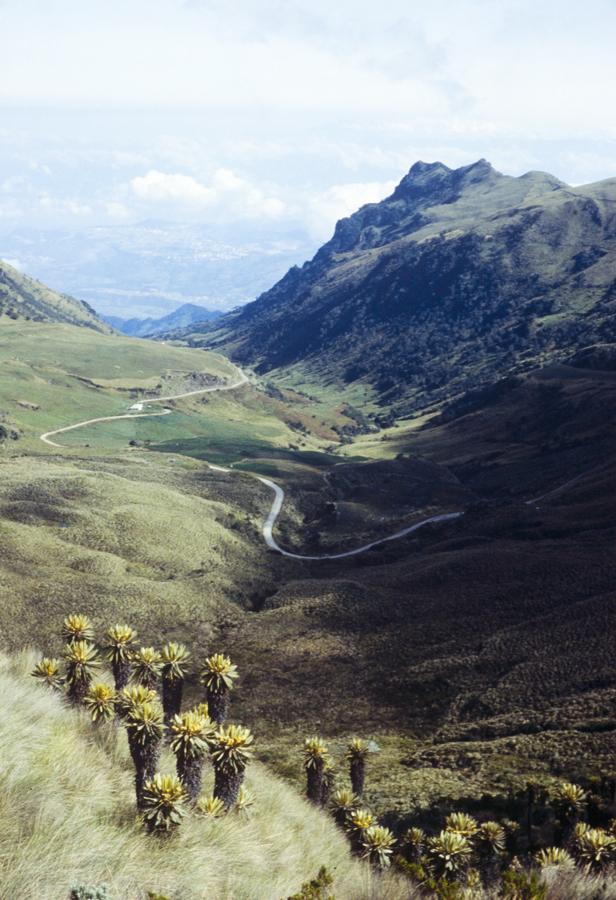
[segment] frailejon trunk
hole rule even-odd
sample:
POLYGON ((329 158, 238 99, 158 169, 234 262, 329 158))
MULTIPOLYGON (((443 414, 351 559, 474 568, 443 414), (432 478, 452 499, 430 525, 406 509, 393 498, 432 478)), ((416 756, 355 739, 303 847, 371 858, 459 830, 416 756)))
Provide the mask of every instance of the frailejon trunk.
POLYGON ((143 802, 143 790, 146 781, 154 776, 160 755, 160 740, 156 740, 145 744, 133 737, 129 730, 128 735, 129 748, 135 768, 135 784, 136 800, 138 808, 142 808, 143 802))
POLYGON ((118 693, 126 687, 128 683, 130 675, 130 665, 129 661, 126 660, 122 661, 115 661, 112 663, 112 667, 114 678, 116 691, 118 693))
POLYGON ((168 726, 174 716, 179 714, 181 710, 183 687, 183 679, 170 679, 163 677, 162 684, 162 703, 164 712, 165 724, 168 726))
POLYGON ((219 726, 224 724, 227 716, 229 701, 229 693, 226 688, 221 691, 207 691, 207 699, 210 718, 219 726))
POLYGON ((233 808, 237 801, 239 793, 244 777, 244 769, 237 772, 227 771, 223 769, 215 769, 214 796, 222 801, 226 810, 233 808))
POLYGON ((362 797, 364 789, 365 773, 365 761, 362 757, 357 759, 352 759, 350 765, 350 778, 353 792, 360 798, 362 797))
POLYGON ((77 678, 69 682, 68 696, 72 703, 77 705, 82 704, 90 686, 91 678, 87 677, 77 678))
POLYGON ((351 848, 353 852, 358 854, 363 852, 363 842, 365 834, 365 829, 354 829, 350 835, 350 840, 351 848))
POLYGON ((307 779, 307 787, 306 796, 311 802, 317 805, 321 805, 323 790, 323 776, 324 764, 322 760, 313 760, 313 764, 306 769, 307 779))
POLYGON ((200 757, 185 759, 178 757, 177 762, 177 769, 178 775, 184 786, 187 794, 191 802, 196 803, 201 792, 202 780, 202 774, 204 762, 204 758, 200 757))
POLYGON ((502 865, 502 860, 500 855, 496 853, 492 853, 487 856, 483 862, 482 869, 483 882, 486 888, 490 888, 497 884, 500 877, 502 865))

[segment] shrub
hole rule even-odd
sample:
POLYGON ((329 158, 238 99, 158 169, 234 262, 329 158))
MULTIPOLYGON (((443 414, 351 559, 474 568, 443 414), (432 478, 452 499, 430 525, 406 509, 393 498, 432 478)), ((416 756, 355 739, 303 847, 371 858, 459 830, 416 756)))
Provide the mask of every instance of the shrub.
POLYGON ((287 900, 336 900, 327 890, 333 883, 333 878, 324 866, 319 871, 316 878, 303 884, 299 892, 288 897, 287 900))
POLYGON ((103 884, 104 885, 95 886, 75 885, 70 889, 69 900, 110 900, 110 895, 107 886, 103 884))

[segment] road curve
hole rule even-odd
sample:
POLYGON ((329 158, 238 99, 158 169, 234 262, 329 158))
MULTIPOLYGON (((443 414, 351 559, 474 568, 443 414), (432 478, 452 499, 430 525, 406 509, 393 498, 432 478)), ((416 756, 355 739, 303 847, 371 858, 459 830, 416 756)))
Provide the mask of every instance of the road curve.
MULTIPOLYGON (((279 545, 273 535, 273 529, 280 514, 285 500, 285 493, 283 488, 275 482, 255 473, 243 472, 257 479, 274 492, 274 498, 270 511, 262 527, 262 535, 268 548, 287 558, 312 561, 342 559, 358 555, 384 543, 396 540, 416 531, 428 524, 454 520, 465 514, 459 511, 434 515, 419 521, 383 538, 378 539, 354 549, 335 554, 309 555, 298 554, 286 550, 279 545)), ((173 410, 165 409, 159 412, 142 412, 144 406, 155 403, 167 402, 210 392, 232 390, 248 383, 248 377, 239 367, 234 366, 239 377, 234 383, 213 386, 175 395, 144 399, 132 405, 129 409, 137 411, 119 415, 97 417, 53 430, 40 435, 40 440, 51 446, 59 448, 63 446, 51 440, 53 436, 90 425, 106 421, 168 415, 173 410)), ((205 462, 209 469, 226 474, 231 473, 232 469, 205 462)))
POLYGON ((355 556, 386 542, 401 538, 428 524, 452 520, 462 517, 463 512, 454 512, 434 515, 413 524, 383 538, 378 539, 354 549, 334 554, 316 555, 304 555, 291 552, 284 549, 279 545, 273 536, 273 529, 282 509, 285 497, 285 492, 279 485, 269 479, 256 475, 255 477, 274 492, 274 500, 269 514, 262 528, 263 537, 268 547, 273 550, 288 558, 303 560, 335 560, 355 556))

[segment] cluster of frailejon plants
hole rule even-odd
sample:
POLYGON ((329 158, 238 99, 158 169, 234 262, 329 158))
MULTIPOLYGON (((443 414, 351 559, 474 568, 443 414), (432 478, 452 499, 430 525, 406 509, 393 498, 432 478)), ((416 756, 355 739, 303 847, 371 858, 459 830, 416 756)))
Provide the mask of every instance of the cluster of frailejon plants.
POLYGON ((329 808, 338 825, 345 830, 354 853, 372 863, 378 868, 383 869, 389 866, 396 842, 395 836, 389 828, 379 825, 372 813, 364 807, 362 801, 364 790, 367 755, 378 750, 375 745, 360 738, 353 738, 346 749, 345 758, 349 770, 350 788, 336 786, 337 771, 332 762, 327 744, 318 735, 305 739, 303 752, 306 777, 306 796, 316 807, 329 808))
MULTIPOLYGON (((562 878, 571 885, 574 877, 589 876, 598 879, 613 871, 616 860, 616 819, 611 819, 605 827, 591 827, 587 820, 589 793, 580 786, 569 782, 560 782, 547 799, 554 819, 557 842, 535 849, 530 841, 525 844, 520 823, 507 819, 500 821, 480 821, 465 812, 453 812, 446 817, 443 828, 437 833, 429 835, 419 826, 410 827, 399 839, 393 859, 396 867, 407 875, 426 896, 456 900, 463 897, 501 897, 507 900, 545 900, 548 896, 547 874, 562 878)), ((576 896, 565 888, 557 896, 576 896)), ((596 896, 604 896, 599 885, 596 896)), ((528 795, 535 796, 532 787, 528 795)), ((606 802, 605 811, 612 805, 606 802)))
POLYGON ((160 651, 150 646, 138 647, 136 631, 128 625, 117 624, 109 628, 102 641, 96 642, 88 616, 72 613, 63 621, 62 636, 66 642, 61 659, 43 657, 31 674, 50 689, 62 693, 73 706, 87 709, 95 728, 124 726, 135 771, 136 804, 147 831, 169 834, 177 828, 190 810, 216 817, 235 809, 245 810, 253 800, 243 788, 244 775, 252 754, 253 735, 248 728, 227 722, 230 693, 238 676, 237 668, 225 654, 215 653, 204 660, 200 670, 200 681, 204 690, 204 700, 189 710, 182 710, 183 687, 191 668, 191 654, 183 643, 169 642, 160 651), (165 739, 175 756, 177 776, 160 773, 157 769, 165 739), (202 771, 207 758, 214 768, 214 788, 212 797, 202 797, 202 771), (98 677, 104 663, 108 665, 113 682, 98 677))

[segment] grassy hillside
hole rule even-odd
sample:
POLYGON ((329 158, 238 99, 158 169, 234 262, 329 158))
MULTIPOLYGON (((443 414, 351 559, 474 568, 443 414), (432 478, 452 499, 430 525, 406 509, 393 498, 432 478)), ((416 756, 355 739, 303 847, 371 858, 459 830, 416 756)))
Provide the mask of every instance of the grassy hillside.
MULTIPOLYGON (((113 334, 105 335, 86 328, 65 325, 5 320, 0 323, 0 424, 4 425, 4 450, 18 452, 28 449, 45 450, 45 446, 38 439, 43 432, 82 420, 99 416, 121 414, 145 392, 160 395, 198 388, 205 377, 231 381, 236 378, 235 369, 217 355, 177 348, 113 334)), ((89 441, 82 436, 81 443, 89 441)))
MULTIPOLYGON (((0 728, 0 746, 3 763, 0 778, 0 896, 14 900, 65 900, 73 884, 108 885, 111 900, 145 900, 148 891, 164 894, 172 900, 226 900, 277 900, 295 892, 325 864, 334 873, 336 897, 349 900, 409 897, 409 891, 393 877, 380 878, 351 858, 345 838, 325 814, 318 812, 263 767, 256 764, 249 769, 246 782, 255 799, 253 810, 246 819, 234 813, 223 819, 209 819, 192 814, 176 835, 166 840, 147 835, 135 816, 132 771, 123 728, 116 730, 111 725, 95 729, 85 716, 67 708, 58 698, 32 682, 28 675, 33 659, 32 655, 12 660, 3 657, 0 667, 0 686, 5 702, 0 728)), ((170 751, 165 751, 160 770, 172 773, 174 766, 170 751)), ((211 791, 212 774, 207 771, 205 791, 211 791)))
POLYGON ((87 303, 54 291, 37 281, 23 274, 8 264, 0 260, 0 327, 7 321, 17 321, 22 320, 38 322, 51 322, 83 326, 105 334, 112 330, 101 320, 87 303))
POLYGON ((616 179, 573 188, 544 173, 530 172, 518 178, 501 175, 484 160, 454 171, 439 163, 414 165, 389 198, 366 206, 338 224, 334 236, 308 263, 294 269, 256 301, 212 324, 193 328, 183 335, 190 344, 224 348, 227 353, 288 385, 307 384, 313 393, 353 387, 401 415, 495 380, 500 376, 556 360, 586 344, 614 338, 614 263, 616 251, 616 179))

